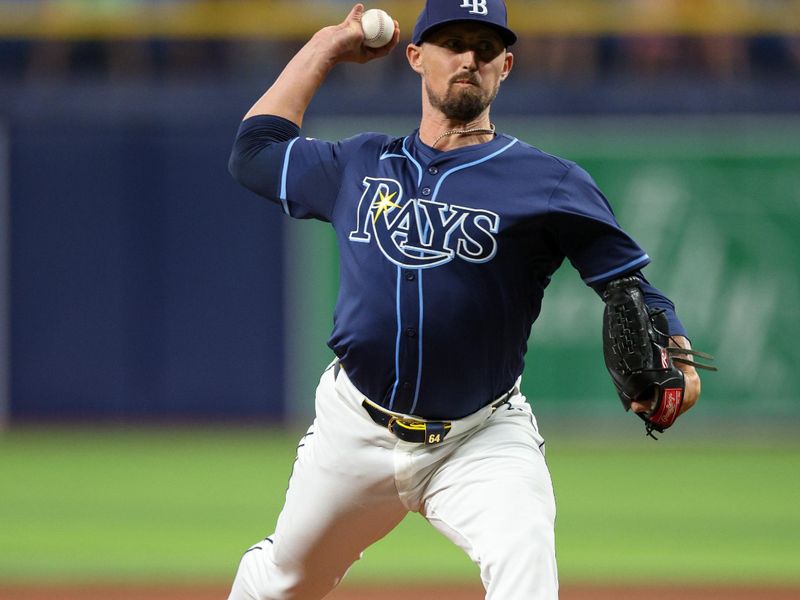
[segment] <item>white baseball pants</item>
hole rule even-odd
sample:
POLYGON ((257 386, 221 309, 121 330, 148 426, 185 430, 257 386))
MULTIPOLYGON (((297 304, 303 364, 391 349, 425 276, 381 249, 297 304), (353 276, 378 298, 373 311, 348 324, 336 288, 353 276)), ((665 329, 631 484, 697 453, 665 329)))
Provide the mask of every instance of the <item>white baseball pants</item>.
POLYGON ((493 412, 489 407, 453 423, 453 428, 441 444, 430 446, 403 442, 371 419, 361 405, 364 398, 350 382, 342 369, 335 378, 332 367, 323 374, 316 393, 316 420, 301 441, 282 512, 274 534, 250 548, 242 559, 228 600, 320 600, 337 585, 364 549, 390 532, 410 510, 419 512, 440 532, 465 551, 479 567, 488 600, 557 600, 558 588, 554 540, 555 501, 550 477, 544 458, 544 444, 529 406, 516 386, 508 402, 493 412))

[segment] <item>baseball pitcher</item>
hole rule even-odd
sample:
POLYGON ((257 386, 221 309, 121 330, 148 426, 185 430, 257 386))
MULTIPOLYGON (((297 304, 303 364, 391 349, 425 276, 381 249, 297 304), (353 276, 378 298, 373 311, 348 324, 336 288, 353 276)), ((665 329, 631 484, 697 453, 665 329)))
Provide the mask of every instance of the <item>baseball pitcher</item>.
POLYGON ((477 563, 489 600, 555 600, 559 594, 554 539, 555 502, 540 427, 519 387, 527 341, 548 283, 565 258, 607 304, 603 328, 606 363, 624 404, 645 419, 649 432, 662 431, 698 400, 700 384, 685 331, 670 300, 648 283, 641 271, 652 259, 618 224, 608 203, 588 173, 574 163, 547 154, 494 127, 490 106, 514 67, 515 33, 509 28, 504 0, 428 0, 416 23, 405 57, 422 82, 420 128, 401 138, 369 132, 336 142, 309 139, 300 133, 306 109, 331 70, 339 63, 377 60, 395 50, 400 34, 397 22, 392 40, 381 48, 366 47, 360 21, 365 8, 357 3, 342 23, 319 30, 293 58, 267 92, 252 107, 241 124, 230 161, 230 172, 243 186, 274 202, 288 217, 328 221, 336 232, 341 266, 340 287, 329 344, 336 358, 323 374, 316 392, 316 418, 300 443, 284 506, 273 534, 244 553, 229 600, 316 600, 332 591, 364 549, 390 532, 410 510, 419 513, 477 563))

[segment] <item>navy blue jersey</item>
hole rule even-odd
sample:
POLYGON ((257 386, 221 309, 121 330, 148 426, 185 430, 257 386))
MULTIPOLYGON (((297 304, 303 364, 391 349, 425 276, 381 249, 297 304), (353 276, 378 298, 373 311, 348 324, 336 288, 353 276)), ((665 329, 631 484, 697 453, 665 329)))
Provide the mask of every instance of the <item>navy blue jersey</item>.
MULTIPOLYGON (((420 142, 417 131, 402 139, 380 134, 363 134, 335 143, 300 137, 296 126, 278 117, 259 116, 243 122, 231 160, 231 171, 244 186, 280 204, 287 216, 330 221, 336 233, 340 255, 340 287, 329 344, 354 384, 365 396, 388 409, 429 419, 457 419, 473 412, 509 390, 522 371, 531 326, 539 314, 544 290, 566 257, 586 283, 598 289, 607 281, 643 268, 651 259, 618 225, 609 205, 589 175, 575 163, 548 155, 508 135, 498 134, 492 141, 445 152, 436 151, 420 142)), ((648 285, 649 296, 669 310, 672 333, 684 333, 669 301, 648 285)))

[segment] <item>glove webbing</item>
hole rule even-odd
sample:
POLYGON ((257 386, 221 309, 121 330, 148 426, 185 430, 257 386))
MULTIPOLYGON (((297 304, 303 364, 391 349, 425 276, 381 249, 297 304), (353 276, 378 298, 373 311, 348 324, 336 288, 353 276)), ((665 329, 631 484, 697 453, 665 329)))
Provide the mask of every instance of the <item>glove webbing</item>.
MULTIPOLYGON (((719 371, 716 366, 701 363, 681 357, 680 355, 690 355, 712 361, 716 359, 713 355, 695 350, 682 348, 677 342, 674 337, 669 335, 664 332, 660 331, 653 321, 651 321, 654 331, 671 341, 675 346, 670 346, 665 349, 674 363, 676 362, 711 371, 719 371)), ((664 313, 665 309, 661 308, 651 312, 651 317, 664 313)))

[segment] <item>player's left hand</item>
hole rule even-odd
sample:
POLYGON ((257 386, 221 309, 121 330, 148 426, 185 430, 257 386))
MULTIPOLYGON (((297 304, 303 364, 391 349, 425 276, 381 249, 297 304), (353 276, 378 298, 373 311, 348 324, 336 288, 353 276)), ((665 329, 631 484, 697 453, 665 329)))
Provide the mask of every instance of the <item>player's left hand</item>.
POLYGON ((647 435, 654 438, 653 431, 662 433, 672 425, 678 417, 696 404, 700 394, 700 380, 695 368, 718 370, 715 366, 694 360, 700 358, 713 361, 713 356, 692 349, 689 340, 682 336, 668 334, 669 322, 664 309, 652 309, 645 304, 639 279, 633 275, 609 282, 602 293, 606 306, 603 317, 603 349, 605 363, 625 410, 631 409, 644 421, 647 435))
MULTIPOLYGON (((675 361, 674 365, 684 373, 684 397, 680 412, 682 414, 694 406, 698 400, 701 392, 701 381, 696 369, 690 365, 675 361)), ((670 346, 691 349, 691 343, 686 337, 680 336, 672 336, 670 339, 670 346)), ((649 411, 654 401, 645 402, 633 401, 630 408, 636 413, 645 413, 649 411)))

